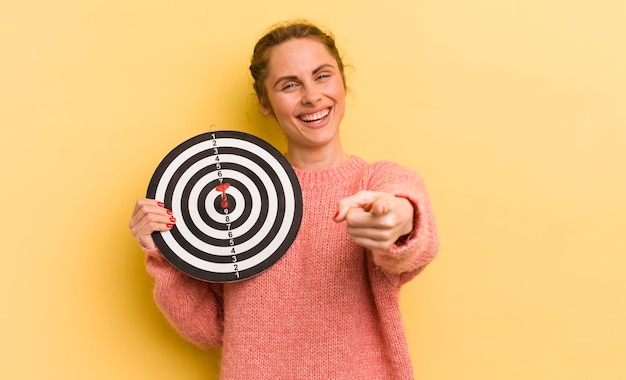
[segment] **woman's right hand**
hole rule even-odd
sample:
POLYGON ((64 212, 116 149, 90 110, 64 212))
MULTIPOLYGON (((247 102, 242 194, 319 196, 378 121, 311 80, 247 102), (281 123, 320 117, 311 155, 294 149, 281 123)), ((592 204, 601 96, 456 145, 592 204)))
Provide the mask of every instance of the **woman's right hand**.
POLYGON ((156 247, 151 234, 155 231, 166 231, 172 228, 176 221, 172 214, 172 211, 165 208, 162 202, 151 199, 144 198, 137 200, 129 225, 131 232, 142 248, 147 249, 152 249, 156 247))

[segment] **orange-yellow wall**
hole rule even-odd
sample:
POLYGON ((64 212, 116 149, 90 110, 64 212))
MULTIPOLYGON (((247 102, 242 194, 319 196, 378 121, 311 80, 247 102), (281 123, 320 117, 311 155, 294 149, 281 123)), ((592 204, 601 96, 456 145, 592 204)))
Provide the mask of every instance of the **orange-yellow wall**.
POLYGON ((0 280, 0 379, 214 379, 219 354, 202 352, 176 336, 151 301, 151 281, 144 272, 143 259, 126 227, 135 199, 142 196, 157 162, 178 142, 208 129, 210 125, 254 133, 282 147, 277 127, 257 113, 247 70, 252 45, 269 24, 290 17, 307 17, 333 29, 349 65, 350 99, 343 131, 347 150, 369 160, 392 159, 419 170, 426 179, 438 220, 442 243, 441 255, 424 273, 402 290, 402 308, 417 378, 434 380, 483 379, 625 379, 626 343, 626 5, 621 1, 514 0, 382 2, 321 0, 316 2, 160 0, 58 1, 28 0, 3 3, 0 7, 0 166, 2 213, 0 280))

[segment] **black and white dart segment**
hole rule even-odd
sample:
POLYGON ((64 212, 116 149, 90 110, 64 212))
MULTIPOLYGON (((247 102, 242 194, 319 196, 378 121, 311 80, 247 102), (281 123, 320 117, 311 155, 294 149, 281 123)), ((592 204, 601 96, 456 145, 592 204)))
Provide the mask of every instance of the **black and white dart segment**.
POLYGON ((215 131, 196 136, 175 147, 161 162, 153 175, 148 188, 147 197, 163 201, 166 207, 172 210, 177 222, 171 230, 164 232, 154 232, 153 237, 158 248, 173 265, 189 275, 202 280, 213 282, 225 282, 238 281, 257 275, 275 263, 284 255, 295 239, 302 219, 302 196, 299 182, 291 166, 280 152, 268 143, 258 137, 238 131, 215 131))

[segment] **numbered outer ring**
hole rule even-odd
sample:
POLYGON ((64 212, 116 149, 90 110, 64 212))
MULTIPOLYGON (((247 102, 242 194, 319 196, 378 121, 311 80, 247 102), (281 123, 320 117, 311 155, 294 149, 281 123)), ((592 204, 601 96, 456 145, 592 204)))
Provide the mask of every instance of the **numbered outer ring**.
POLYGON ((268 143, 258 137, 238 131, 216 131, 195 136, 177 146, 164 158, 155 171, 148 186, 147 197, 163 201, 165 207, 173 211, 177 222, 171 230, 152 233, 155 243, 166 258, 176 267, 190 276, 209 282, 229 282, 242 280, 259 274, 277 262, 287 251, 295 239, 301 224, 302 214, 302 197, 300 185, 292 167, 281 153, 268 143))

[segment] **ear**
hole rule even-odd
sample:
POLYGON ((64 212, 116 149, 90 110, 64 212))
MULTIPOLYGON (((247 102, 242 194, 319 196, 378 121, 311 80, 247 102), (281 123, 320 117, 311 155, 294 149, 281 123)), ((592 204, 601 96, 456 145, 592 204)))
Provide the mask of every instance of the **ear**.
POLYGON ((267 117, 274 116, 273 111, 266 101, 259 96, 257 96, 258 101, 261 112, 264 116, 269 116, 267 117))

